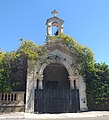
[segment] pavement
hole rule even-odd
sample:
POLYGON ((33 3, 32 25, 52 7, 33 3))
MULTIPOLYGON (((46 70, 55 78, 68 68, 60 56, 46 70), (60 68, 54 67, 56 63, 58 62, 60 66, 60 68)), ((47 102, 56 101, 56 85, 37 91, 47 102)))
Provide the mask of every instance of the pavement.
POLYGON ((50 119, 65 118, 77 118, 92 117, 98 117, 109 116, 109 111, 88 111, 90 112, 86 112, 74 113, 69 113, 55 114, 41 114, 27 113, 22 112, 8 113, 0 113, 0 120, 7 119, 50 119))

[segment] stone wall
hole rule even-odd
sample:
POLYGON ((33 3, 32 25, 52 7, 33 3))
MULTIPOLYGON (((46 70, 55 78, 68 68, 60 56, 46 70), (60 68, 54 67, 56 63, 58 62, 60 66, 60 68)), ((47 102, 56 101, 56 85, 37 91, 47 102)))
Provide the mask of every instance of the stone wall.
POLYGON ((11 93, 0 93, 0 112, 8 113, 7 112, 9 113, 10 112, 24 112, 25 107, 24 104, 24 92, 15 92, 11 93))

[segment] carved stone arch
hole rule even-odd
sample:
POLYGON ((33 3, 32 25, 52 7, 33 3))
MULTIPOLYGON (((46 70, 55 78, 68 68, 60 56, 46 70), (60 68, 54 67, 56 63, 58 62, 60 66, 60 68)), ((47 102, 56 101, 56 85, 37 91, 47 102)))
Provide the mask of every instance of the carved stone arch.
POLYGON ((46 67, 47 66, 51 63, 57 63, 61 64, 65 67, 68 72, 69 76, 72 76, 74 72, 74 69, 72 69, 70 64, 69 64, 65 61, 64 60, 56 61, 55 60, 52 62, 45 62, 41 67, 39 71, 39 74, 42 75, 43 75, 43 72, 46 67))
POLYGON ((54 26, 58 27, 59 25, 59 23, 57 22, 52 22, 51 25, 54 26))

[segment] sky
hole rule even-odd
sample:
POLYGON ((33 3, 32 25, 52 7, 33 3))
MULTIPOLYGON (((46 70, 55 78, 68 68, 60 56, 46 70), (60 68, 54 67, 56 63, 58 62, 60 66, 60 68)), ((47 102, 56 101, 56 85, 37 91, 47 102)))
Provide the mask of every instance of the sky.
POLYGON ((104 62, 109 65, 109 0, 0 0, 0 47, 4 52, 17 50, 16 49, 20 46, 21 42, 18 40, 21 38, 25 40, 31 40, 38 45, 44 44, 45 40, 46 30, 46 26, 45 24, 47 19, 52 17, 51 11, 55 9, 59 12, 57 16, 65 21, 64 26, 64 33, 70 36, 76 40, 79 43, 84 46, 86 46, 92 50, 94 54, 95 60, 97 62, 102 63, 104 62))

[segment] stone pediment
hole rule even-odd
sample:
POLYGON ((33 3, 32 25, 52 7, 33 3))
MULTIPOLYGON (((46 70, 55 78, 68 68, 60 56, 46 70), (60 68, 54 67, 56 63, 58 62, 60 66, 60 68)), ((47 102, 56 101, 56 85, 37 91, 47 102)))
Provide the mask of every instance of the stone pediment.
POLYGON ((54 17, 47 19, 46 24, 47 25, 49 23, 51 23, 56 22, 61 24, 59 25, 63 25, 64 21, 64 20, 61 19, 55 16, 56 17, 54 17))
POLYGON ((72 48, 70 48, 66 45, 59 42, 61 41, 54 41, 56 42, 52 42, 50 43, 45 45, 50 52, 51 50, 51 52, 55 50, 58 50, 72 57, 76 56, 76 51, 72 48))

